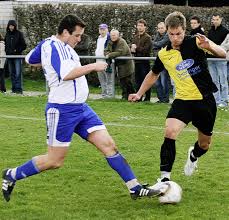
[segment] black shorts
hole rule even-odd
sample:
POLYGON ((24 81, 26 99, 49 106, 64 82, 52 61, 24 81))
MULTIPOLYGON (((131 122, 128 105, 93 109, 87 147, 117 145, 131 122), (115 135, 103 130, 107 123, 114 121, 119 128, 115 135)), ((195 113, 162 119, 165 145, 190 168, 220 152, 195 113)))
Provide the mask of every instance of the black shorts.
POLYGON ((215 121, 217 109, 215 100, 213 95, 210 95, 201 100, 185 100, 175 99, 168 113, 167 118, 175 118, 180 120, 187 124, 190 122, 199 130, 204 134, 210 136, 212 135, 212 133, 215 121))

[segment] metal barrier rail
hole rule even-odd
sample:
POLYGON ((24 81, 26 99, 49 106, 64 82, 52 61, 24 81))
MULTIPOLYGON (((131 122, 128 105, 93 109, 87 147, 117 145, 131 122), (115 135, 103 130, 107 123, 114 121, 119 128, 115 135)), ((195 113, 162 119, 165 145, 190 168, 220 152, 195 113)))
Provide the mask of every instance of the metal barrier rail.
MULTIPOLYGON (((154 60, 157 58, 155 57, 135 57, 133 56, 129 57, 125 56, 121 56, 114 59, 115 60, 154 60)), ((108 58, 100 56, 79 56, 80 58, 85 59, 108 59, 108 58)), ((3 55, 5 56, 0 56, 0 58, 19 58, 24 59, 25 57, 25 55, 3 55)), ((207 60, 216 61, 227 61, 226 59, 220 58, 207 58, 207 60)))
MULTIPOLYGON (((121 56, 114 59, 112 59, 112 64, 111 62, 112 68, 112 97, 115 97, 115 79, 116 71, 114 67, 115 67, 115 60, 156 60, 156 57, 133 57, 135 56, 127 57, 121 57, 121 56)), ((107 60, 108 58, 100 56, 79 56, 79 58, 86 59, 95 59, 107 60)), ((8 58, 6 59, 19 58, 24 59, 25 57, 25 55, 6 55, 4 56, 0 56, 0 58, 8 58)), ((218 58, 207 58, 208 61, 217 61, 221 62, 223 61, 227 61, 226 59, 218 58)), ((48 94, 48 86, 46 81, 46 94, 48 94)), ((22 78, 23 79, 23 75, 22 78)), ((21 81, 23 82, 23 80, 21 81)))

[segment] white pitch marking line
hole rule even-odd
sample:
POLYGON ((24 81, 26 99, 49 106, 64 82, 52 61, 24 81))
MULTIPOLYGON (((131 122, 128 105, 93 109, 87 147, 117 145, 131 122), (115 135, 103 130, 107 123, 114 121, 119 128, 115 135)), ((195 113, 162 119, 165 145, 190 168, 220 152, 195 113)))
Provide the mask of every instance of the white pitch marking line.
MULTIPOLYGON (((106 126, 126 127, 133 128, 144 128, 160 130, 164 130, 164 127, 158 126, 139 125, 127 124, 113 123, 111 122, 109 123, 105 123, 106 126)), ((4 115, 0 115, 0 118, 12 119, 21 120, 39 121, 44 121, 45 119, 40 118, 28 117, 16 116, 4 115)), ((214 130, 214 134, 229 135, 229 132, 215 131, 214 130)), ((196 132, 196 129, 186 128, 183 130, 186 132, 196 132)))
POLYGON ((23 120, 40 121, 46 120, 45 119, 30 117, 26 117, 16 116, 4 115, 0 115, 0 118, 12 119, 23 120))
MULTIPOLYGON (((164 130, 164 127, 156 126, 139 125, 126 124, 112 123, 111 123, 106 123, 106 125, 111 126, 123 127, 138 128, 147 128, 151 129, 164 130)), ((229 135, 229 132, 215 131, 212 133, 216 134, 229 135)), ((185 127, 184 131, 189 132, 194 132, 198 131, 196 129, 186 128, 185 127)))

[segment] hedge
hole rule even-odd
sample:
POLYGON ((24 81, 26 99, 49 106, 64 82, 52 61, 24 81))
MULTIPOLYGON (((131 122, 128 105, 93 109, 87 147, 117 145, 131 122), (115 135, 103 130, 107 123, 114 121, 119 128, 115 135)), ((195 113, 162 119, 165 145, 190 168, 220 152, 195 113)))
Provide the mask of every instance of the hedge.
MULTIPOLYGON (((207 32, 210 27, 210 21, 213 14, 216 12, 224 16, 224 23, 229 29, 229 7, 213 8, 188 7, 184 6, 160 5, 134 5, 112 4, 81 5, 73 4, 69 4, 54 4, 32 5, 25 7, 18 7, 14 8, 14 12, 17 18, 20 28, 24 31, 28 44, 27 52, 36 45, 39 41, 56 33, 57 26, 61 18, 67 14, 75 14, 82 18, 87 24, 85 31, 87 34, 91 36, 92 42, 90 50, 92 56, 94 51, 98 34, 98 25, 101 23, 107 23, 110 29, 114 28, 119 30, 128 43, 131 43, 133 35, 136 31, 135 27, 137 19, 144 18, 148 24, 148 32, 151 36, 155 35, 157 23, 163 21, 168 14, 176 10, 181 11, 186 17, 188 22, 193 15, 199 16, 202 22, 203 27, 207 32)), ((188 24, 187 31, 191 30, 188 24)))

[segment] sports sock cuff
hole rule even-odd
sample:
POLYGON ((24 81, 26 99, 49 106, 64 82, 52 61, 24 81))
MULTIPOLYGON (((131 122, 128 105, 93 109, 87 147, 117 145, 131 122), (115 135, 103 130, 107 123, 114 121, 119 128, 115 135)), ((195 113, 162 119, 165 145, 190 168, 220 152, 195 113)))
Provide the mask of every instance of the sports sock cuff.
POLYGON ((140 185, 140 184, 137 179, 133 179, 125 183, 128 189, 130 190, 134 188, 139 185, 140 185))
POLYGON ((23 179, 25 178, 39 173, 39 172, 36 166, 35 167, 35 162, 33 160, 29 160, 31 161, 28 161, 22 165, 16 168, 16 174, 15 179, 18 180, 23 179))
POLYGON ((169 143, 175 143, 176 140, 175 139, 171 139, 166 137, 164 138, 164 142, 169 143))
POLYGON ((106 156, 106 159, 111 159, 117 157, 121 156, 120 155, 119 152, 115 152, 117 153, 111 156, 106 156))
POLYGON ((136 178, 133 172, 125 158, 119 153, 116 153, 116 154, 112 156, 106 157, 106 159, 111 168, 115 170, 120 176, 124 181, 125 182, 127 182, 133 179, 137 179, 136 178))
POLYGON ((194 144, 194 148, 192 152, 194 157, 198 158, 199 157, 200 157, 208 151, 208 150, 203 149, 199 146, 198 141, 194 144))
POLYGON ((172 172, 161 171, 161 179, 165 178, 170 179, 171 173, 172 172))
POLYGON ((40 171, 36 164, 35 157, 33 157, 32 160, 31 160, 34 167, 37 172, 39 173, 40 171))

